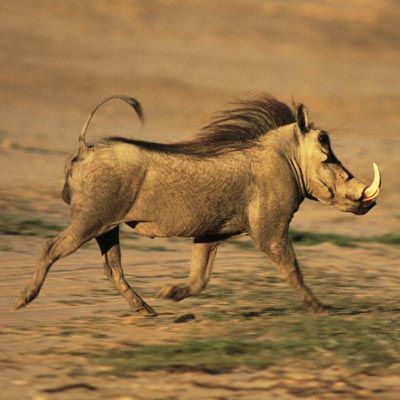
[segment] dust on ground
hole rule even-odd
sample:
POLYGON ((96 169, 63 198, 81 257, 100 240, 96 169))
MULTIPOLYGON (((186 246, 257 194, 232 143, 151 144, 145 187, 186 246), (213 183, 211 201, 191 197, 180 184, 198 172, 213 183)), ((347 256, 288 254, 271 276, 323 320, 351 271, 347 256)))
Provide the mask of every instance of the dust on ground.
POLYGON ((393 1, 370 2, 351 1, 341 5, 312 2, 211 2, 117 1, 113 2, 17 1, 2 4, 0 31, 0 89, 2 98, 0 134, 0 369, 1 398, 127 398, 140 399, 191 398, 314 398, 395 399, 400 391, 399 292, 400 159, 398 155, 400 119, 399 57, 398 4, 393 1), (94 242, 53 266, 38 300, 19 312, 13 310, 14 300, 32 273, 42 242, 68 224, 68 209, 60 200, 64 159, 76 146, 79 129, 91 107, 103 96, 123 92, 141 99, 148 119, 142 132, 129 109, 121 104, 107 105, 97 116, 88 136, 123 135, 165 141, 185 136, 206 122, 212 112, 234 97, 265 89, 289 103, 291 95, 307 103, 317 123, 332 132, 335 153, 352 172, 364 180, 371 179, 373 161, 379 164, 383 178, 382 196, 376 209, 361 218, 306 201, 292 223, 295 246, 307 282, 330 309, 331 316, 317 316, 304 313, 292 292, 261 253, 256 252, 246 238, 222 244, 209 287, 198 297, 174 303, 154 298, 164 284, 186 279, 191 241, 182 239, 153 240, 136 237, 125 230, 122 237, 123 262, 128 280, 160 314, 156 319, 134 315, 102 274, 101 258, 94 242))

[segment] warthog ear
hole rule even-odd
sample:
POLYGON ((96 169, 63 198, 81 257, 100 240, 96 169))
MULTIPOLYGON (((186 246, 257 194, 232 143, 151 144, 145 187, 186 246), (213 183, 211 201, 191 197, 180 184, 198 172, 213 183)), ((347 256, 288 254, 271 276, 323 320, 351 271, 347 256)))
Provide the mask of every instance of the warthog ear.
POLYGON ((306 133, 308 132, 310 127, 309 124, 308 110, 307 109, 303 104, 300 104, 296 106, 296 118, 297 124, 299 128, 302 133, 306 133))

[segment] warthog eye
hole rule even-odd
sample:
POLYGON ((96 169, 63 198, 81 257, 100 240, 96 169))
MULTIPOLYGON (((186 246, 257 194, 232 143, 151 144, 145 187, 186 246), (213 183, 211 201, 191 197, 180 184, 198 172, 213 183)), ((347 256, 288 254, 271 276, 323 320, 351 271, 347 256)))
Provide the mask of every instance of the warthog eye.
POLYGON ((319 142, 322 146, 327 147, 330 145, 330 142, 328 134, 325 132, 321 132, 318 136, 318 140, 319 142))

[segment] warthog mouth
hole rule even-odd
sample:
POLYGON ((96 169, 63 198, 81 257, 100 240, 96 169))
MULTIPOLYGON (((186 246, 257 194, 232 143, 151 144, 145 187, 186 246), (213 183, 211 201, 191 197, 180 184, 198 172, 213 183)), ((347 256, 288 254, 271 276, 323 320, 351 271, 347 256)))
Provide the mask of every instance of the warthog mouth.
POLYGON ((377 203, 373 200, 372 200, 368 202, 360 202, 360 203, 354 212, 354 214, 359 215, 363 215, 365 214, 373 208, 376 204, 377 203))

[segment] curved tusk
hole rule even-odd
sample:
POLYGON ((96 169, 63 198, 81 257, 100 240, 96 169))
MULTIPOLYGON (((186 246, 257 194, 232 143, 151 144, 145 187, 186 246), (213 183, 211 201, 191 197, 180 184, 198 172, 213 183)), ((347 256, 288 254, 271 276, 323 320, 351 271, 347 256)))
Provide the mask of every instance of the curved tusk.
POLYGON ((373 181, 371 185, 365 188, 363 196, 363 201, 369 201, 374 199, 379 195, 381 183, 381 177, 379 169, 375 163, 373 163, 374 173, 374 177, 373 181))

